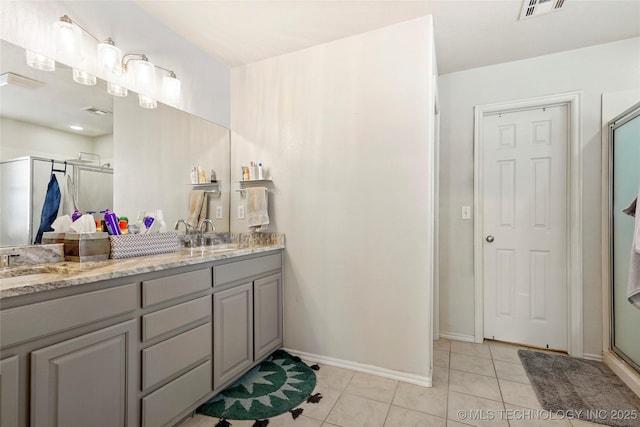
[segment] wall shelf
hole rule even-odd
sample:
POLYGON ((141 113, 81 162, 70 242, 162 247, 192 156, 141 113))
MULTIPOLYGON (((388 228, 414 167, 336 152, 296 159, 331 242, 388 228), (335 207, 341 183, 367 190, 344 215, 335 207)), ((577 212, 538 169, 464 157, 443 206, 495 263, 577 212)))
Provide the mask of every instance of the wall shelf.
POLYGON ((244 187, 248 185, 250 187, 255 185, 256 184, 272 184, 273 182, 271 178, 267 179, 255 180, 245 180, 237 181, 239 184, 241 188, 235 190, 236 192, 240 192, 242 196, 243 195, 245 194, 246 187, 244 187))
POLYGON ((206 195, 213 194, 221 194, 220 187, 221 183, 222 182, 219 181, 215 182, 204 183, 192 184, 188 184, 192 186, 194 190, 204 190, 206 195))

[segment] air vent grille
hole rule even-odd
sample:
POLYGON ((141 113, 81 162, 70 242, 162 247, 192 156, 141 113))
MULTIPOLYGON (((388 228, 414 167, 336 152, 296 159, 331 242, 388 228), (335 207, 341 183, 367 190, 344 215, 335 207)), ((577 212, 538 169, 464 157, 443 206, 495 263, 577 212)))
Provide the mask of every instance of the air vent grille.
POLYGON ((558 10, 564 6, 565 0, 524 0, 523 5, 519 19, 522 20, 554 12, 558 10))
POLYGON ((87 107, 82 110, 92 114, 102 116, 112 114, 112 112, 103 110, 95 107, 87 107))

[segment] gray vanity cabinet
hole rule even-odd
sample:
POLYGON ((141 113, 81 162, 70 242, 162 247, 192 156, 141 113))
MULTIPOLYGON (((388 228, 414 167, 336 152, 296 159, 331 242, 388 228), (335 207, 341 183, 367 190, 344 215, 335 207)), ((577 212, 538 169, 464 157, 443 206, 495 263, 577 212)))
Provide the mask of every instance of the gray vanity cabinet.
POLYGON ((19 356, 16 355, 6 358, 0 361, 0 426, 19 426, 19 396, 21 389, 19 379, 19 356))
POLYGON ((253 289, 254 295, 254 359, 259 360, 267 356, 281 345, 283 341, 282 310, 282 281, 281 274, 276 274, 261 279, 255 280, 253 289))
POLYGON ((137 321, 131 320, 31 352, 31 427, 52 426, 132 427, 137 425, 136 410, 127 403, 136 395, 135 368, 137 332, 137 321))
POLYGON ((213 317, 214 321, 214 390, 218 392, 223 388, 282 345, 283 340, 282 325, 282 255, 278 253, 241 261, 233 262, 214 267, 213 317))
POLYGON ((213 296, 214 324, 214 372, 213 376, 214 390, 218 388, 244 372, 253 363, 253 283, 247 283, 223 291, 215 292, 213 296))

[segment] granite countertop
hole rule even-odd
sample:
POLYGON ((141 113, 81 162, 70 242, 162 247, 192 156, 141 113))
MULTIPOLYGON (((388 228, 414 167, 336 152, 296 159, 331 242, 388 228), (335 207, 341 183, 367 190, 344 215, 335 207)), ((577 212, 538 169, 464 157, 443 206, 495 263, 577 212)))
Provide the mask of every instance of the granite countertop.
POLYGON ((197 248, 191 249, 182 249, 177 252, 123 259, 113 259, 91 262, 63 262, 28 265, 10 268, 0 272, 0 299, 35 293, 43 291, 85 284, 100 281, 130 276, 138 274, 203 263, 275 250, 284 249, 284 241, 256 246, 252 246, 236 249, 219 249, 215 251, 197 248))

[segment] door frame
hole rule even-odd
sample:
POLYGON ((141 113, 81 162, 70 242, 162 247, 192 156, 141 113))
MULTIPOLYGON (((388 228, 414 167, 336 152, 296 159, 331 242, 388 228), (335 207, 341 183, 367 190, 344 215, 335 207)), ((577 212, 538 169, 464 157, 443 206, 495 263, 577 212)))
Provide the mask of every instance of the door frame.
POLYGON ((483 189, 483 141, 482 141, 484 117, 490 114, 513 112, 543 107, 566 105, 568 114, 567 179, 567 258, 568 262, 567 275, 567 334, 568 354, 577 357, 583 357, 583 302, 582 263, 582 160, 581 137, 581 92, 571 92, 506 102, 474 106, 474 204, 475 208, 474 223, 474 280, 475 302, 475 324, 474 339, 477 344, 484 340, 484 294, 483 271, 483 189))

